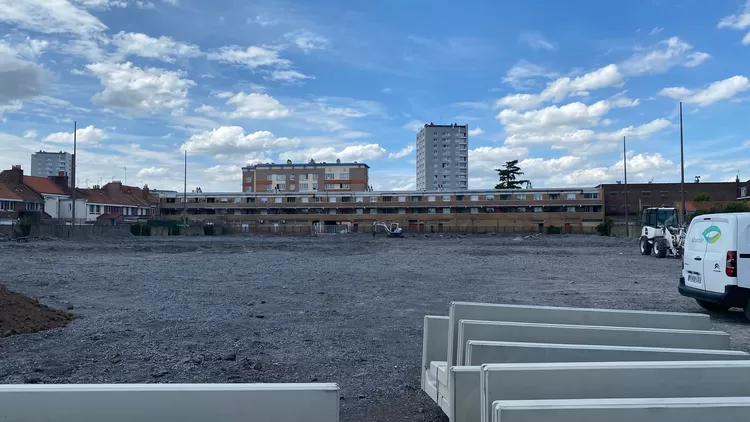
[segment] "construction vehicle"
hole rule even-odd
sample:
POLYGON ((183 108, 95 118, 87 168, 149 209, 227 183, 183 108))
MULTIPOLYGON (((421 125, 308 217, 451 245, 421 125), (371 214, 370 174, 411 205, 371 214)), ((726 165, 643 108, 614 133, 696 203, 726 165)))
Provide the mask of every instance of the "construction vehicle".
POLYGON ((684 244, 686 236, 685 226, 679 222, 679 215, 676 208, 661 207, 655 208, 647 208, 642 211, 642 229, 639 243, 640 247, 640 251, 642 255, 650 255, 653 253, 656 257, 661 258, 668 256, 681 257, 684 250, 684 244))
POLYGON ((404 233, 402 228, 400 227, 398 223, 375 222, 372 229, 374 237, 379 231, 385 232, 388 237, 404 237, 404 233))

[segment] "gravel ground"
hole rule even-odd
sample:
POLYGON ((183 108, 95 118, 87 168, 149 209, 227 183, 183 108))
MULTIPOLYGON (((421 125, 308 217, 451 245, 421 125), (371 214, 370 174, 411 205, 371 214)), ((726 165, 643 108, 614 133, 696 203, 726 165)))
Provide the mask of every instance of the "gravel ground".
MULTIPOLYGON (((195 238, 112 240, 105 242, 34 242, 26 244, 0 244, 0 283, 56 308, 71 309, 78 317, 66 328, 0 339, 0 383, 271 382, 335 382, 340 384, 342 421, 448 421, 419 388, 423 315, 446 315, 450 300, 543 305, 702 312, 695 302, 680 296, 676 289, 680 260, 639 256, 635 241, 587 236, 541 236, 522 239, 498 236, 441 237, 394 239, 349 235, 314 238, 304 237, 195 238)), ((714 328, 731 333, 735 349, 750 351, 750 332, 740 312, 714 315, 714 328)))

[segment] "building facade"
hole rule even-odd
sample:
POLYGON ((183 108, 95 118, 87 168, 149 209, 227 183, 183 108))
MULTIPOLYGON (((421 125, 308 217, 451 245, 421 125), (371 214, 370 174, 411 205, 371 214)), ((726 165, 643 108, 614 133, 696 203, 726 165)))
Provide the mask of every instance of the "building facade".
POLYGON ((73 158, 71 153, 63 152, 50 152, 40 151, 31 155, 31 176, 41 177, 66 176, 70 179, 72 175, 73 158))
MULTIPOLYGON (((332 192, 320 194, 286 193, 187 193, 187 217, 192 221, 209 222, 220 221, 236 225, 286 225, 304 229, 316 224, 332 225, 349 224, 365 231, 376 221, 398 222, 410 231, 453 231, 457 229, 504 232, 521 231, 540 231, 549 226, 556 226, 570 233, 592 232, 596 226, 604 221, 602 200, 598 188, 540 189, 440 192, 406 191, 384 192, 332 192)), ((178 220, 183 216, 183 195, 177 193, 160 196, 161 219, 178 220)))
POLYGON ((435 125, 431 123, 423 126, 416 135, 417 162, 416 166, 417 178, 417 189, 424 191, 459 191, 468 189, 468 125, 435 125))
POLYGON ((286 164, 259 164, 242 168, 242 192, 305 193, 332 192, 352 192, 369 190, 369 165, 361 163, 342 163, 338 161, 334 163, 317 163, 312 162, 305 164, 294 164, 290 162, 286 164))
MULTIPOLYGON (((637 216, 642 209, 649 207, 673 207, 675 203, 680 203, 681 199, 680 190, 680 183, 658 183, 632 184, 628 183, 628 194, 627 203, 630 216, 637 216)), ((700 193, 708 194, 712 201, 733 201, 742 196, 740 181, 736 180, 732 182, 702 182, 698 183, 692 182, 684 184, 686 201, 692 201, 695 196, 700 193)), ((603 184, 599 186, 602 191, 606 217, 625 218, 625 184, 603 184)))

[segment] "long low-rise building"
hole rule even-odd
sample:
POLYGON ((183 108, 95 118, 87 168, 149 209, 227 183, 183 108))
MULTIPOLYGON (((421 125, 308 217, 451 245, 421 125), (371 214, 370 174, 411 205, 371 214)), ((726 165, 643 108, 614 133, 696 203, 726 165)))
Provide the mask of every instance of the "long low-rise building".
POLYGON ((181 219, 186 208, 188 220, 207 222, 223 221, 231 225, 287 225, 300 226, 348 224, 359 230, 365 230, 377 221, 397 222, 411 231, 445 231, 454 230, 491 231, 540 231, 554 225, 569 233, 588 232, 604 221, 603 203, 599 188, 566 188, 560 189, 485 190, 451 192, 396 191, 382 192, 333 192, 314 194, 290 193, 187 193, 185 205, 182 193, 167 193, 160 196, 160 210, 162 219, 181 219))

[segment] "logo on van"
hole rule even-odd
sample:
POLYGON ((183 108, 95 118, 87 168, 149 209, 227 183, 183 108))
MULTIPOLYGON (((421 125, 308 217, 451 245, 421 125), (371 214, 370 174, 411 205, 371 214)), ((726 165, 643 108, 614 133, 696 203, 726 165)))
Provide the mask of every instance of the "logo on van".
POLYGON ((716 243, 721 237, 721 231, 719 227, 714 225, 712 225, 705 229, 702 233, 705 240, 710 244, 716 243))

